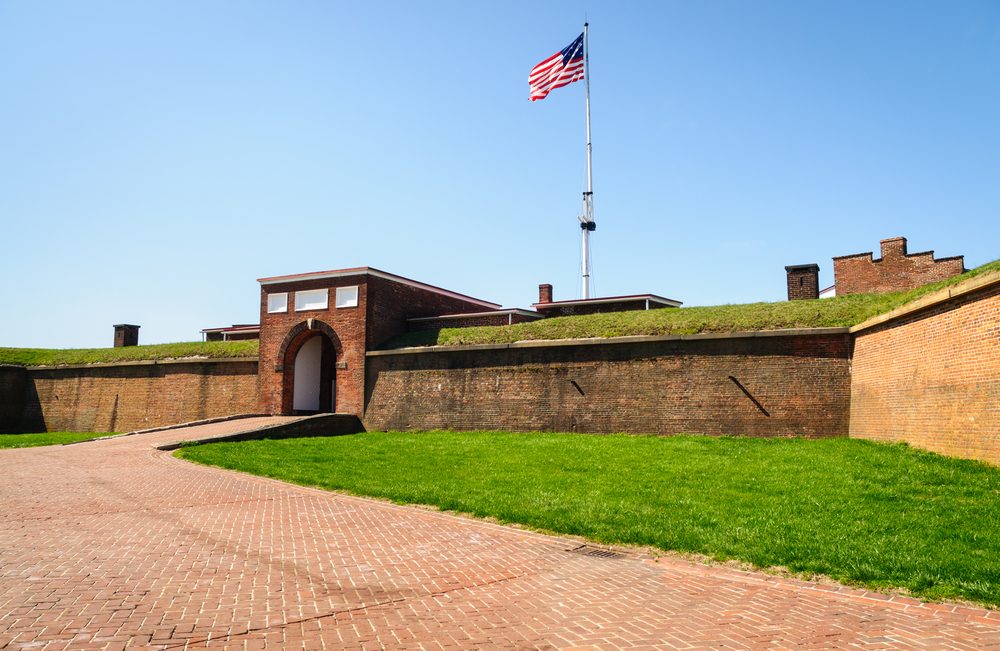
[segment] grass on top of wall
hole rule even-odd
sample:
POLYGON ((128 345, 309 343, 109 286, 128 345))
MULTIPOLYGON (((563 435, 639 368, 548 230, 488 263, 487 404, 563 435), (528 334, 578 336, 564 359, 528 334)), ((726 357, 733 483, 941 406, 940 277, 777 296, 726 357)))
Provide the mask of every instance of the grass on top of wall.
POLYGON ((846 583, 882 589, 904 589, 922 598, 952 598, 1000 606, 1000 469, 976 462, 949 458, 905 447, 844 438, 819 440, 479 432, 365 433, 348 436, 206 444, 179 449, 175 454, 183 458, 297 483, 409 503, 424 504, 558 533, 582 536, 602 543, 640 545, 742 561, 761 568, 785 568, 799 575, 824 575, 846 583))
POLYGON ((0 449, 9 448, 18 448, 57 445, 97 438, 110 435, 110 433, 78 432, 48 432, 44 433, 0 434, 0 449))
POLYGON ((382 347, 387 349, 414 346, 488 344, 501 344, 519 341, 650 335, 674 335, 719 332, 753 331, 795 328, 844 327, 856 325, 872 317, 885 313, 937 290, 987 272, 1000 270, 1000 259, 952 278, 908 291, 882 294, 849 295, 825 299, 694 307, 669 308, 551 318, 508 326, 487 326, 416 331, 392 339, 382 347))
POLYGON ((49 366, 173 359, 186 358, 257 358, 259 342, 255 340, 236 341, 202 342, 188 342, 109 348, 85 349, 56 349, 0 348, 0 364, 11 364, 27 366, 49 366))

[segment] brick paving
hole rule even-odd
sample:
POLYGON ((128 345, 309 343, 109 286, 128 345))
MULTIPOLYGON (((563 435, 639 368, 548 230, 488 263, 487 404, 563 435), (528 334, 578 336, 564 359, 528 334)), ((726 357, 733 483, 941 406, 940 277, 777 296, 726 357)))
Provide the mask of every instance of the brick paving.
POLYGON ((598 558, 565 551, 579 543, 422 509, 333 494, 182 462, 152 447, 161 443, 233 432, 283 420, 275 418, 233 421, 67 446, 0 451, 0 649, 230 648, 235 649, 527 648, 779 649, 783 648, 1000 649, 1000 611, 942 605, 668 559, 598 558))

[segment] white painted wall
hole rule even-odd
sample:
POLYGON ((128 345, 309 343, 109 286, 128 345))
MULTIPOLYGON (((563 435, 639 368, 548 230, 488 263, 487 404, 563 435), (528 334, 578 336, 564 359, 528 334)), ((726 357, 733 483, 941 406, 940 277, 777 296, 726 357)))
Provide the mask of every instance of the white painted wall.
POLYGON ((293 410, 318 411, 320 399, 320 381, 322 349, 322 336, 315 336, 305 342, 298 352, 295 359, 293 386, 293 410))

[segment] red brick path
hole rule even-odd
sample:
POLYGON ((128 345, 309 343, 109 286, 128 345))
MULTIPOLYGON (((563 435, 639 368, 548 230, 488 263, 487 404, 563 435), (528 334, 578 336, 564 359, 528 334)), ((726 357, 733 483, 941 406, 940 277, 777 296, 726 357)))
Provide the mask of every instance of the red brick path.
POLYGON ((0 649, 179 648, 210 646, 238 649, 519 648, 865 648, 968 649, 1000 646, 1000 612, 918 602, 672 560, 602 559, 566 552, 570 541, 429 511, 327 493, 181 462, 151 448, 154 444, 241 430, 279 419, 254 419, 61 447, 0 451, 0 649))

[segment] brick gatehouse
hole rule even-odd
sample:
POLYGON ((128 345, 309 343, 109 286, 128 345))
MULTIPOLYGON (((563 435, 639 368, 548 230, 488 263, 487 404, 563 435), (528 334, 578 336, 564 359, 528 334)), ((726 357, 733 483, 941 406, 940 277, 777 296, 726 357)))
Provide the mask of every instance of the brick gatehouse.
POLYGON ((259 382, 260 407, 264 413, 279 414, 322 412, 363 413, 365 389, 365 354, 387 340, 408 331, 408 319, 454 314, 490 314, 501 310, 499 305, 368 267, 361 267, 257 279, 261 286, 260 320, 259 382))

